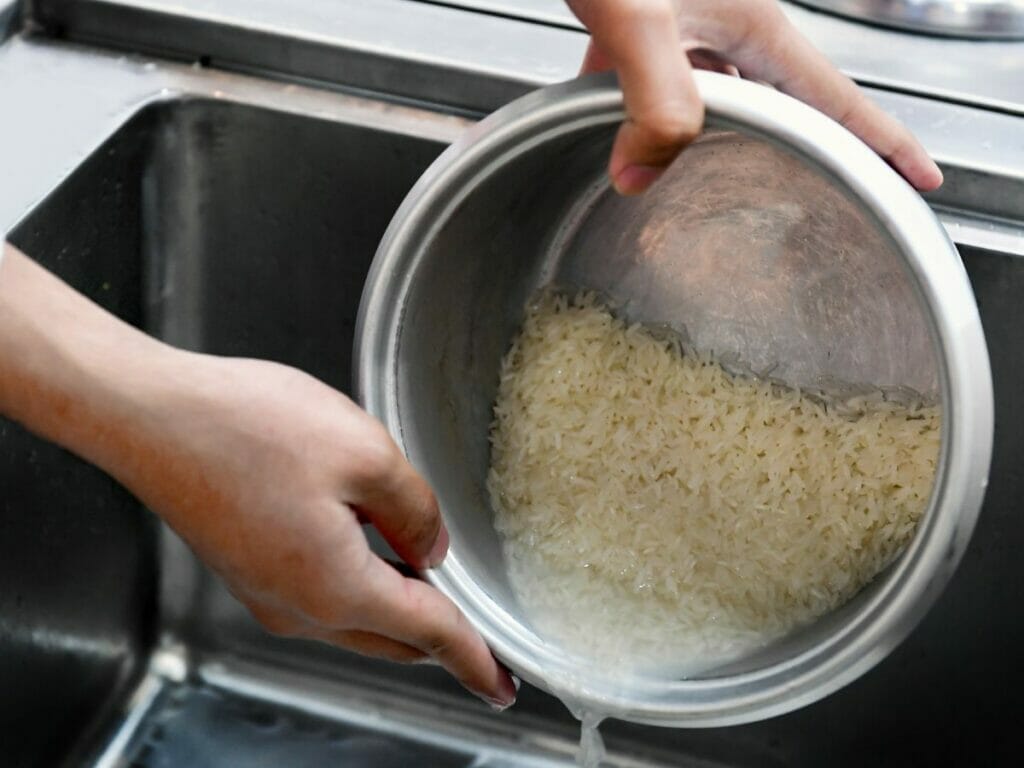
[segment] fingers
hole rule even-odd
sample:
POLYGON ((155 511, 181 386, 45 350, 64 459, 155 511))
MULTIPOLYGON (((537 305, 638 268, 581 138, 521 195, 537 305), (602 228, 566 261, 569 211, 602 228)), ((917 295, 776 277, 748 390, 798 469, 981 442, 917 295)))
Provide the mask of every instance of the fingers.
MULTIPOLYGON (((730 57, 746 77, 764 81, 818 109, 842 124, 885 159, 915 187, 923 191, 935 189, 942 184, 942 173, 922 146, 905 127, 874 104, 854 82, 839 72, 785 17, 775 4, 771 2, 770 9, 730 53, 730 57)), ((765 2, 747 4, 764 12, 765 2)))
POLYGON ((681 5, 685 13, 680 21, 670 0, 569 0, 569 5, 593 35, 582 68, 582 73, 615 69, 618 73, 626 104, 627 117, 616 139, 608 171, 617 190, 625 194, 637 193, 651 185, 684 146, 698 136, 703 120, 703 108, 693 80, 691 65, 735 74, 734 64, 747 78, 767 82, 836 119, 883 157, 915 187, 925 192, 942 185, 942 173, 910 131, 872 102, 853 82, 841 74, 786 18, 774 0, 739 0, 727 3, 698 0, 681 5), (685 52, 679 41, 679 24, 688 32, 700 33, 726 60, 702 50, 685 52))
POLYGON ((426 653, 418 649, 375 633, 359 630, 332 630, 323 628, 296 617, 292 613, 271 607, 259 602, 247 601, 251 613, 268 632, 283 637, 302 638, 318 640, 367 656, 402 663, 423 663, 429 659, 426 653))
POLYGON ((315 632, 310 635, 314 638, 363 655, 400 663, 425 663, 431 659, 425 652, 406 644, 399 642, 375 633, 358 630, 343 630, 332 632, 315 632))
POLYGON ((592 39, 588 45, 580 71, 580 75, 607 71, 613 68, 613 64, 592 39))
POLYGON ((382 561, 376 561, 371 599, 372 609, 365 616, 367 629, 417 649, 434 659, 452 674, 465 688, 497 707, 506 708, 515 702, 516 690, 509 674, 499 665, 482 639, 452 602, 433 587, 421 581, 405 578, 382 561))
POLYGON ((701 46, 688 47, 683 44, 692 68, 738 77, 739 73, 736 67, 715 51, 701 46))
POLYGON ((703 106, 695 85, 689 60, 680 43, 674 5, 668 0, 576 0, 569 5, 591 32, 593 42, 583 66, 588 72, 614 66, 622 88, 627 116, 615 140, 609 165, 609 173, 613 184, 620 193, 634 195, 652 184, 685 146, 699 135, 703 120, 703 106))
POLYGON ((436 662, 442 666, 466 688, 495 707, 503 709, 514 704, 517 689, 510 675, 494 658, 484 641, 450 600, 425 582, 405 577, 387 562, 371 556, 361 568, 361 586, 316 613, 300 613, 239 594, 254 616, 270 632, 279 636, 316 639, 370 656, 406 663, 436 662))
POLYGON ((345 500, 356 512, 359 518, 374 525, 400 557, 417 568, 435 567, 442 561, 448 549, 448 534, 443 524, 436 499, 427 483, 411 466, 383 428, 374 422, 368 441, 360 452, 360 469, 354 473, 345 500))
POLYGON ((924 148, 905 126, 882 110, 851 82, 854 92, 848 95, 845 101, 832 110, 826 109, 822 110, 840 122, 873 149, 916 188, 921 191, 930 191, 938 188, 943 182, 943 175, 937 165, 929 156, 924 148))

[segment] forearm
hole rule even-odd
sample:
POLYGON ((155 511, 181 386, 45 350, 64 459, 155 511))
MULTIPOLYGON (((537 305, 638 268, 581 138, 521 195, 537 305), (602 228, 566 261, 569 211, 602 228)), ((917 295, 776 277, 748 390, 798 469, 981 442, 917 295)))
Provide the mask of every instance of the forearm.
POLYGON ((318 639, 384 658, 413 661, 432 654, 472 691, 497 706, 506 707, 516 699, 513 682, 451 602, 425 583, 407 578, 370 552, 356 512, 377 527, 396 551, 417 567, 435 566, 443 557, 448 543, 434 495, 381 426, 342 394, 294 369, 264 361, 221 358, 175 350, 120 322, 9 246, 0 265, 0 412, 105 469, 170 524, 272 631, 318 639))
POLYGON ((0 413, 117 475, 133 449, 133 428, 146 424, 148 400, 156 396, 153 385, 163 373, 168 348, 111 315, 69 287, 8 244, 0 264, 0 413))

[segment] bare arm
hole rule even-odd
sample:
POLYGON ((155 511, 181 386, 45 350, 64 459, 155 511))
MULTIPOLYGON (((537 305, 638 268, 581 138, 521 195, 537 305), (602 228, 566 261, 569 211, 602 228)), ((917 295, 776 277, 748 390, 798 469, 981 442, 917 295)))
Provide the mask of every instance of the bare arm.
POLYGON ((106 470, 178 531, 268 629, 277 633, 317 639, 370 655, 408 662, 436 659, 473 692, 496 705, 507 706, 516 698, 512 681, 454 605, 426 583, 405 577, 369 551, 360 520, 374 524, 402 557, 419 568, 438 564, 447 550, 447 537, 431 489, 405 460, 382 426, 340 393, 297 370, 264 361, 221 358, 176 350, 134 329, 93 304, 9 245, 0 264, 0 412, 106 470))

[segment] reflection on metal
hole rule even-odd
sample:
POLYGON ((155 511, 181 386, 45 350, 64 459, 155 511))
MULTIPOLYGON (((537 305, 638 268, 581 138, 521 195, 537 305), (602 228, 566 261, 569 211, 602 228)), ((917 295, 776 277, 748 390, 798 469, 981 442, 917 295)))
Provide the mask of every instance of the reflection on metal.
POLYGON ((1009 222, 969 216, 955 211, 948 211, 938 208, 936 210, 951 239, 960 246, 966 246, 1024 258, 1024 229, 1009 222))
MULTIPOLYGON (((121 723, 93 765, 102 768, 202 765, 208 768, 269 768, 284 765, 335 765, 350 768, 405 768, 413 764, 435 768, 571 768, 576 745, 576 730, 536 726, 527 732, 509 718, 497 718, 480 702, 470 708, 408 689, 401 695, 366 682, 344 679, 331 680, 223 656, 204 659, 187 679, 167 676, 157 660, 126 703, 121 723)), ((602 764, 608 768, 664 768, 675 763, 671 755, 642 758, 612 752, 602 764)))
POLYGON ((0 0, 0 44, 14 33, 18 27, 20 19, 20 3, 15 0, 0 0))
POLYGON ((131 695, 125 705, 120 722, 94 762, 93 768, 121 768, 124 764, 124 754, 142 723, 165 688, 166 680, 160 673, 151 669, 143 678, 131 695))
POLYGON ((801 3, 861 20, 909 30, 952 36, 994 39, 1024 39, 1024 0, 795 0, 801 3))

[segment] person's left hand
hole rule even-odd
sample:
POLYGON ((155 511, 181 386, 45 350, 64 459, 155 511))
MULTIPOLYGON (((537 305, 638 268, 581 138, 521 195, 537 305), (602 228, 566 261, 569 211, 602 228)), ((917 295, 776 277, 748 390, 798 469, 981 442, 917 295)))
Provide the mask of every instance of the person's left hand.
POLYGON ((789 21, 775 0, 567 0, 568 5, 593 35, 581 72, 616 70, 624 95, 627 117, 618 134, 609 163, 609 175, 615 188, 623 194, 639 193, 651 185, 687 144, 700 135, 704 109, 692 73, 694 67, 725 72, 766 83, 816 108, 842 124, 884 158, 914 186, 923 191, 935 189, 943 182, 940 170, 909 131, 870 100, 851 80, 839 72, 789 21))

